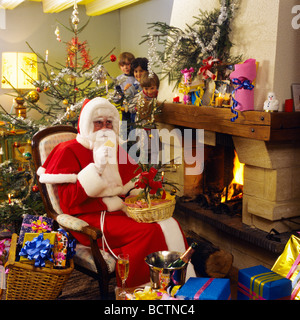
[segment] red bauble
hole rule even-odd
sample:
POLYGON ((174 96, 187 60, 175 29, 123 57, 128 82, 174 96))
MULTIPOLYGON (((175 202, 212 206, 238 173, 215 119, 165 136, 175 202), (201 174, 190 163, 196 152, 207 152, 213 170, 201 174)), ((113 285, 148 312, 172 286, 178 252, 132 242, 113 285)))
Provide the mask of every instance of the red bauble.
POLYGON ((36 91, 37 89, 37 92, 41 92, 42 91, 40 87, 37 87, 36 91))
POLYGON ((16 148, 20 147, 20 142, 14 142, 13 146, 14 144, 14 147, 18 147, 16 148))
POLYGON ((38 192, 39 189, 37 185, 33 185, 32 188, 33 193, 34 192, 38 192))
POLYGON ((113 62, 115 62, 117 58, 116 57, 113 53, 110 57, 110 60, 113 62))

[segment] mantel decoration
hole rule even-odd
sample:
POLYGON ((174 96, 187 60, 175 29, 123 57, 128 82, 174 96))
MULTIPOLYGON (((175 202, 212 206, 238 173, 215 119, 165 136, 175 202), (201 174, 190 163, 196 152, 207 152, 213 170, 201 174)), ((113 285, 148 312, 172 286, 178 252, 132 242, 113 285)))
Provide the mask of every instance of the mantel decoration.
POLYGON ((182 80, 182 75, 181 70, 193 68, 196 72, 192 76, 192 80, 200 76, 206 81, 214 80, 216 71, 221 70, 227 66, 241 62, 241 56, 233 56, 229 53, 233 45, 230 39, 231 23, 238 7, 238 0, 220 0, 220 9, 216 9, 210 12, 200 10, 200 14, 195 17, 195 22, 191 25, 187 25, 185 30, 169 25, 163 22, 158 22, 150 23, 149 29, 153 30, 153 34, 149 33, 143 37, 144 39, 141 43, 148 41, 148 54, 149 64, 148 68, 151 73, 156 66, 161 68, 162 79, 167 77, 169 83, 175 82, 174 89, 179 87, 182 80), (155 45, 156 41, 164 47, 164 51, 157 51, 155 45))

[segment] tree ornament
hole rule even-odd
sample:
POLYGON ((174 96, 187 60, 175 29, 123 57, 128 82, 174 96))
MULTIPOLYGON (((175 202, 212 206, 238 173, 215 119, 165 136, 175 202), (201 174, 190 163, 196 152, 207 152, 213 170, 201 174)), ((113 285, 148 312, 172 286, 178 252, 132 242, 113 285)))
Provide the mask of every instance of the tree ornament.
POLYGON ((32 154, 30 152, 26 152, 22 154, 23 156, 26 160, 30 160, 32 158, 32 154))
POLYGON ((58 26, 57 26, 55 30, 55 33, 57 41, 61 42, 60 33, 58 26))
POLYGON ((116 57, 113 53, 110 57, 111 62, 115 62, 117 58, 116 57))
POLYGON ((19 148, 20 146, 20 142, 16 141, 16 143, 15 141, 13 145, 15 148, 19 148))
POLYGON ((39 190, 38 186, 36 184, 32 186, 32 192, 38 192, 39 190))
POLYGON ((39 100, 40 97, 37 91, 33 91, 33 90, 29 92, 26 97, 30 102, 35 103, 39 100))
POLYGON ((69 103, 67 99, 64 99, 63 102, 64 105, 68 105, 68 103, 69 103))

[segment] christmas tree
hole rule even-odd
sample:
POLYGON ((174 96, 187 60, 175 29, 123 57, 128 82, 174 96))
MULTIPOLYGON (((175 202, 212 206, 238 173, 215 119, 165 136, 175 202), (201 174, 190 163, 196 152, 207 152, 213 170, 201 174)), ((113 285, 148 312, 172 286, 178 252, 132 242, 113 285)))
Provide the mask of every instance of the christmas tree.
MULTIPOLYGON (((41 116, 37 119, 25 118, 18 114, 8 113, 0 104, 0 118, 4 123, 5 133, 12 134, 18 130, 24 131, 23 140, 30 142, 31 137, 37 132, 45 127, 64 124, 76 126, 79 114, 83 103, 86 98, 90 99, 107 95, 110 88, 114 85, 115 79, 110 76, 104 66, 105 63, 113 62, 117 59, 112 53, 113 49, 107 54, 95 60, 91 59, 86 41, 81 42, 78 35, 85 29, 89 20, 79 29, 79 22, 77 4, 75 3, 70 22, 70 27, 60 24, 74 35, 68 43, 61 40, 59 27, 56 28, 55 33, 57 41, 66 45, 67 53, 65 62, 57 66, 49 62, 47 50, 45 57, 38 53, 27 43, 29 47, 38 57, 39 70, 39 79, 30 81, 37 89, 29 92, 20 92, 12 86, 19 99, 23 100, 26 111, 35 110, 41 116), (49 98, 45 106, 39 106, 40 94, 44 94, 49 98)), ((45 212, 36 182, 36 175, 30 152, 21 153, 20 142, 16 141, 13 146, 15 152, 20 153, 21 160, 14 159, 6 161, 1 164, 1 172, 0 176, 2 196, 0 207, 0 229, 7 227, 13 231, 18 232, 24 213, 44 215, 45 212)))

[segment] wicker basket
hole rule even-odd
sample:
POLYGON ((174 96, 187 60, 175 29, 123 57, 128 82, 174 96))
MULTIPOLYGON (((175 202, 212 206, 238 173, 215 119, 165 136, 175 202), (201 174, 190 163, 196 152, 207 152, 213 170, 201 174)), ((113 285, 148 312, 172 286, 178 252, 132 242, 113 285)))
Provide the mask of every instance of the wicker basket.
MULTIPOLYGON (((170 197, 168 201, 149 207, 145 208, 127 207, 127 214, 133 219, 138 222, 149 223, 158 222, 169 218, 172 217, 175 207, 176 201, 174 197, 170 197)), ((126 198, 125 202, 130 202, 130 200, 126 201, 127 199, 126 198)))
POLYGON ((15 261, 16 251, 16 247, 18 236, 13 233, 8 260, 5 267, 9 269, 7 280, 6 300, 53 300, 57 298, 72 272, 74 268, 74 264, 73 259, 70 259, 70 266, 65 269, 56 269, 35 267, 30 264, 17 262, 15 261))

